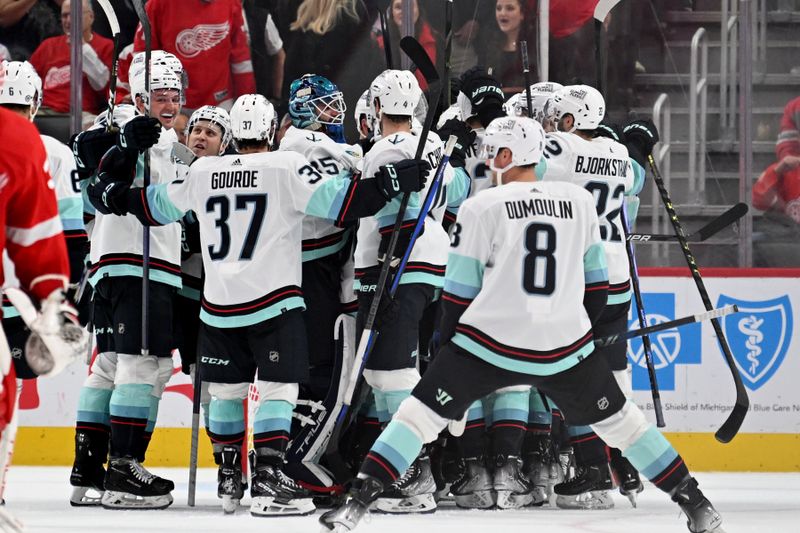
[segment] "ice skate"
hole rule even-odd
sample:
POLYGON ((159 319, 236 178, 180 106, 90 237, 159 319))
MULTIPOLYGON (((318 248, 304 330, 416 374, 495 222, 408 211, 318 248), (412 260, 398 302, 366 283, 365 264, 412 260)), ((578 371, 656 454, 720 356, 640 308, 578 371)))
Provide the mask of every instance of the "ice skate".
POLYGON ((644 487, 638 472, 628 460, 623 457, 612 459, 611 465, 616 477, 620 492, 623 496, 627 497, 633 507, 637 508, 637 494, 643 491, 644 487))
POLYGON ((531 503, 533 498, 531 494, 533 487, 522 472, 522 459, 514 456, 497 456, 495 461, 492 484, 496 495, 496 503, 499 508, 508 509, 514 509, 522 507, 531 503))
POLYGON ((465 467, 461 477, 451 485, 450 490, 458 507, 464 508, 479 509, 485 509, 493 507, 495 502, 491 475, 482 458, 469 458, 465 460, 465 467))
POLYGON ((613 488, 610 472, 607 464, 598 466, 579 466, 575 475, 572 479, 555 485, 554 490, 556 494, 556 504, 559 508, 570 509, 586 509, 599 510, 610 509, 614 507, 614 503, 609 491, 613 488))
POLYGON ((218 489, 217 493, 218 497, 222 499, 222 507, 225 514, 231 514, 236 511, 243 496, 244 490, 242 483, 242 475, 240 449, 238 446, 223 446, 220 456, 220 464, 218 468, 218 489))
POLYGON ((409 467, 404 474, 393 483, 374 503, 370 510, 381 512, 397 514, 414 513, 426 513, 435 511, 437 506, 434 496, 437 488, 430 467, 430 459, 426 457, 418 457, 409 467))
POLYGON ((174 488, 174 482, 155 475, 146 470, 137 460, 129 458, 119 458, 111 460, 105 479, 105 490, 101 502, 103 507, 109 509, 164 509, 174 501, 170 493, 174 488))
POLYGON ((306 515, 314 512, 316 508, 309 492, 283 473, 277 465, 269 464, 261 464, 256 466, 255 470, 251 478, 251 496, 252 500, 250 510, 252 516, 281 516, 306 515))
POLYGON ((525 457, 523 463, 523 471, 529 481, 533 485, 531 506, 540 506, 547 502, 553 492, 553 486, 564 478, 559 479, 560 465, 556 460, 550 435, 541 435, 537 438, 535 450, 525 457))
POLYGON ((696 479, 689 477, 678 486, 673 493, 672 500, 678 504, 686 515, 688 520, 687 525, 690 532, 695 533, 725 533, 721 526, 722 522, 722 518, 710 502, 699 489, 696 479))
POLYGON ((355 479, 344 503, 340 506, 321 515, 319 521, 322 525, 322 533, 330 532, 341 533, 352 531, 367 512, 371 504, 383 491, 383 486, 377 479, 370 477, 355 479))
POLYGON ((104 490, 104 481, 106 473, 103 465, 106 460, 108 444, 105 436, 105 443, 93 442, 90 435, 82 431, 77 431, 75 437, 75 459, 70 477, 70 483, 73 487, 70 499, 71 506, 101 506, 101 500, 104 490))

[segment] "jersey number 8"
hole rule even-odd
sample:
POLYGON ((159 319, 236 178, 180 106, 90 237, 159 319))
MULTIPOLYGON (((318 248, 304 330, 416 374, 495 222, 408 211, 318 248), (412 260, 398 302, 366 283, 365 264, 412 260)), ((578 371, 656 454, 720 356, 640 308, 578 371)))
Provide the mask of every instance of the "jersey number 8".
POLYGON ((523 289, 530 294, 550 296, 555 290, 556 260, 554 253, 556 249, 556 231, 552 225, 539 223, 531 223, 526 228, 524 237, 525 247, 528 252, 525 256, 523 262, 523 289))

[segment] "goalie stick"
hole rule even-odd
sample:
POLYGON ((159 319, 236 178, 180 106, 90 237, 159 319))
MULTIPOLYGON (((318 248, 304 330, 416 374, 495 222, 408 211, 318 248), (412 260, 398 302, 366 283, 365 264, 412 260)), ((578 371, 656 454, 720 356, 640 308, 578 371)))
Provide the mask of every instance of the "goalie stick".
MULTIPOLYGON (((333 457, 338 455, 338 446, 341 435, 348 424, 355 391, 362 374, 363 368, 378 334, 373 328, 383 294, 386 288, 392 261, 407 206, 411 195, 404 193, 381 268, 375 292, 367 314, 363 331, 359 340, 350 378, 343 399, 343 404, 330 438, 330 444, 325 456, 333 457)), ((422 131, 419 137, 415 158, 418 162, 422 156, 438 105, 441 94, 441 79, 425 50, 414 37, 406 36, 400 41, 400 47, 418 68, 427 82, 432 101, 429 105, 422 131)), ((429 194, 420 211, 420 219, 424 220, 433 197, 429 194)), ((440 163, 435 180, 439 179, 449 157, 445 154, 440 163)), ((398 269, 395 280, 399 280, 402 271, 398 269)), ((413 244, 415 237, 412 237, 409 247, 413 244)))
MULTIPOLYGON (((696 231, 686 236, 686 242, 702 242, 710 238, 719 232, 735 223, 747 213, 749 208, 746 203, 738 203, 696 231)), ((627 235, 627 240, 634 243, 663 242, 678 242, 677 235, 632 233, 627 235)))
MULTIPOLYGON (((734 438, 742 424, 749 408, 749 399, 728 343, 721 325, 717 319, 712 319, 712 325, 719 344, 733 377, 736 391, 736 398, 734 406, 729 416, 715 434, 716 439, 723 443, 728 443, 734 438)), ((709 312, 713 307, 701 276, 699 268, 689 247, 681 224, 652 154, 648 156, 648 161, 654 176, 654 181, 681 247, 687 264, 690 270, 704 306, 709 312)))

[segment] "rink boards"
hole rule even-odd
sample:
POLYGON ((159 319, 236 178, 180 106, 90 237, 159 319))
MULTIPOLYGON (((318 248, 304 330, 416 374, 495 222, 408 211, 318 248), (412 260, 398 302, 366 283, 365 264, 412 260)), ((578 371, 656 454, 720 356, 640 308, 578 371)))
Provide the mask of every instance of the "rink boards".
MULTIPOLYGON (((713 305, 737 304, 742 312, 724 317, 722 325, 751 399, 751 408, 740 434, 728 446, 715 442, 713 432, 723 423, 736 397, 733 382, 710 323, 694 324, 650 337, 667 427, 663 429, 693 469, 720 471, 800 471, 800 344, 797 314, 800 310, 800 269, 703 269, 703 274, 713 305)), ((74 418, 80 387, 88 369, 84 364, 75 364, 58 377, 27 383, 20 398, 21 414, 14 463, 24 465, 68 465, 73 459, 74 418)), ((182 374, 176 356, 175 371, 162 400, 157 428, 148 455, 148 464, 167 466, 188 465, 191 415, 191 387, 188 377, 182 374)), ((687 268, 643 269, 641 285, 649 325, 705 310, 687 268)), ((653 421, 652 398, 640 341, 628 344, 635 400, 653 421)), ((201 465, 212 466, 210 446, 201 431, 201 465)), ((635 311, 631 316, 631 327, 638 328, 635 311)))

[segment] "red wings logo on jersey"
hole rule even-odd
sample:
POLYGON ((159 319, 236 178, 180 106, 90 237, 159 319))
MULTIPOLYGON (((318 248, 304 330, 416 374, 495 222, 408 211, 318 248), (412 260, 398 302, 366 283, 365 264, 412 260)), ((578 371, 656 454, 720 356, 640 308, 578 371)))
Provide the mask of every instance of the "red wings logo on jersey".
POLYGON ((49 89, 66 84, 70 83, 70 65, 66 65, 64 66, 51 68, 47 73, 44 83, 44 89, 49 89))
POLYGON ((221 42, 228 36, 230 29, 229 21, 217 24, 201 24, 189 29, 184 30, 179 33, 176 38, 176 47, 179 53, 187 58, 191 58, 196 56, 202 52, 211 49, 221 42))

